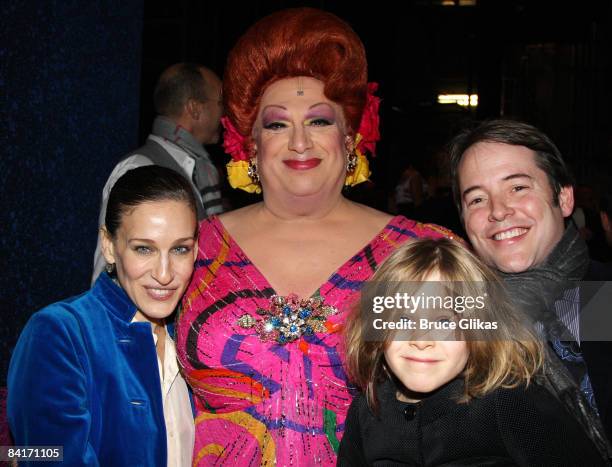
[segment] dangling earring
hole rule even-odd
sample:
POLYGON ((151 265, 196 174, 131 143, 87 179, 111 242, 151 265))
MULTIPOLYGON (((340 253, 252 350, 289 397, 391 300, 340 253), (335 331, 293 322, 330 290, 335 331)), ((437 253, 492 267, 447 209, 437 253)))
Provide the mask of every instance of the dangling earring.
POLYGON ((355 169, 357 166, 358 159, 355 153, 351 152, 352 153, 347 153, 347 158, 346 169, 347 173, 353 173, 355 169))
POLYGON ((115 267, 116 267, 115 263, 107 263, 105 267, 106 272, 110 275, 114 275, 113 274, 115 271, 115 267))
POLYGON ((255 157, 250 157, 247 172, 248 175, 252 181, 256 185, 260 183, 260 180, 257 168, 257 165, 255 161, 255 157))
POLYGON ((354 143, 353 139, 348 135, 345 140, 346 156, 346 172, 350 174, 354 172, 355 168, 357 167, 358 159, 356 154, 354 150, 354 143))

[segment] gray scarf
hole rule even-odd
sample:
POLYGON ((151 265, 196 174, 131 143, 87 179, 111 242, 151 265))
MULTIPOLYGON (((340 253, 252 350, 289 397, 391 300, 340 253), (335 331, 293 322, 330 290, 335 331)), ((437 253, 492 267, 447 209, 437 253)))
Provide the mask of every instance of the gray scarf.
POLYGON ((167 117, 159 116, 155 118, 153 125, 152 133, 174 143, 187 150, 194 159, 200 157, 208 160, 209 158, 208 154, 204 148, 193 136, 190 132, 167 117))
POLYGON ((500 273, 514 304, 533 320, 542 323, 547 331, 554 330, 557 336, 569 339, 563 326, 558 320, 554 311, 555 303, 562 295, 565 290, 575 287, 577 282, 583 278, 587 271, 589 264, 589 259, 587 246, 574 225, 570 224, 566 229, 561 239, 547 258, 541 265, 520 273, 500 273))
MULTIPOLYGON (((524 312, 532 321, 542 323, 547 337, 568 340, 574 339, 557 317, 555 311, 555 301, 559 299, 565 290, 575 287, 586 273, 589 265, 588 249, 574 225, 570 224, 566 229, 561 239, 547 258, 541 265, 521 273, 500 273, 514 305, 524 312)), ((583 396, 574 378, 568 369, 550 348, 546 346, 546 355, 543 374, 537 379, 539 383, 546 388, 572 413, 595 444, 604 458, 609 460, 612 456, 612 451, 599 417, 583 396)))
POLYGON ((197 141, 190 132, 170 119, 159 115, 154 121, 152 131, 153 134, 173 143, 182 148, 195 162, 195 168, 193 173, 192 180, 197 189, 200 194, 205 212, 208 216, 219 213, 223 211, 220 188, 218 171, 211 161, 207 152, 204 148, 202 144, 197 141))

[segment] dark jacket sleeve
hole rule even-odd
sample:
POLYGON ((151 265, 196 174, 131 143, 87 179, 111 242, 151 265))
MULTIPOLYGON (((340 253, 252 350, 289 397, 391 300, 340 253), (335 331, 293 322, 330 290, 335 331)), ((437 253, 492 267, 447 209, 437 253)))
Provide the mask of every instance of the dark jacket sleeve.
POLYGON ((609 465, 607 461, 602 459, 596 447, 577 422, 562 406, 556 399, 543 388, 532 383, 528 388, 521 387, 509 390, 499 390, 495 401, 496 418, 499 431, 508 452, 517 464, 521 466, 551 465, 564 466, 588 465, 593 467, 609 465))
POLYGON ((364 408, 364 404, 367 404, 364 397, 360 395, 354 399, 349 409, 345 422, 345 429, 343 437, 340 444, 338 457, 337 466, 342 467, 359 467, 368 465, 365 459, 363 449, 363 440, 361 435, 359 418, 360 408, 364 408))
MULTIPOLYGON (((55 305, 34 314, 22 332, 12 356, 8 376, 8 396, 7 409, 9 422, 15 445, 34 446, 63 446, 64 465, 80 465, 95 466, 99 465, 96 454, 89 441, 91 422, 88 401, 88 389, 84 363, 86 349, 79 330, 79 326, 74 316, 60 305, 55 305)), ((19 465, 30 465, 26 461, 19 465)))

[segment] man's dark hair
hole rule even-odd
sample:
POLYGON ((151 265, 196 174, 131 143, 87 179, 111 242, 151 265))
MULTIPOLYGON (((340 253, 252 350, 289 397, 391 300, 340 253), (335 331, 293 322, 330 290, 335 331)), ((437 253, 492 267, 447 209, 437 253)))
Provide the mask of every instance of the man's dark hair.
POLYGON ((190 184, 184 176, 171 169, 154 165, 148 165, 129 170, 119 178, 110 191, 105 218, 105 227, 113 239, 122 223, 125 214, 143 203, 168 200, 186 203, 195 214, 197 212, 195 196, 190 184))
POLYGON ((559 150, 549 137, 533 126, 522 122, 505 119, 496 119, 482 122, 475 127, 469 128, 464 130, 452 139, 449 145, 450 173, 453 193, 456 205, 461 213, 461 198, 458 169, 465 152, 474 145, 481 142, 492 142, 525 147, 534 151, 536 165, 547 174, 549 184, 553 193, 553 204, 558 206, 558 198, 562 187, 573 185, 574 181, 570 171, 563 159, 559 150))
POLYGON ((181 114, 184 106, 190 98, 202 103, 207 97, 205 92, 206 82, 201 71, 203 66, 192 63, 180 63, 169 72, 162 73, 155 87, 153 100, 155 109, 157 114, 167 116, 177 116, 181 114))

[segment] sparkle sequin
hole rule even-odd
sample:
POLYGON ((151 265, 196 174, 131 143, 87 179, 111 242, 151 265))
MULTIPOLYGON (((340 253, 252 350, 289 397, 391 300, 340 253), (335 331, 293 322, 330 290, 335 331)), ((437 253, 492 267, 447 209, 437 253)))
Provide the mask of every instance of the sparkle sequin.
POLYGON ((214 465, 321 467, 335 467, 338 444, 343 432, 346 414, 353 396, 342 363, 342 327, 352 306, 358 301, 358 291, 380 263, 399 245, 413 238, 443 236, 427 226, 398 216, 384 228, 384 235, 378 235, 328 277, 313 298, 324 297, 324 306, 337 307, 337 313, 309 325, 301 307, 296 309, 296 320, 304 320, 304 326, 293 323, 303 334, 292 343, 278 344, 287 340, 279 331, 286 316, 269 317, 270 299, 281 308, 284 304, 282 296, 274 297, 274 289, 224 228, 219 219, 214 216, 203 221, 200 227, 199 252, 193 279, 183 301, 183 307, 177 323, 177 354, 185 375, 193 390, 196 410, 193 465, 199 467, 214 465), (255 330, 257 325, 274 339, 263 341, 255 330), (258 322, 254 327, 244 328, 241 324, 250 324, 250 318, 258 322))
POLYGON ((299 299, 294 293, 286 297, 275 295, 271 297, 269 309, 259 308, 256 313, 262 317, 257 319, 248 314, 242 315, 238 320, 238 325, 243 328, 254 328, 262 341, 275 341, 282 345, 295 341, 304 335, 310 335, 314 332, 327 332, 326 322, 328 317, 339 312, 335 307, 324 305, 324 299, 319 298, 299 299))

